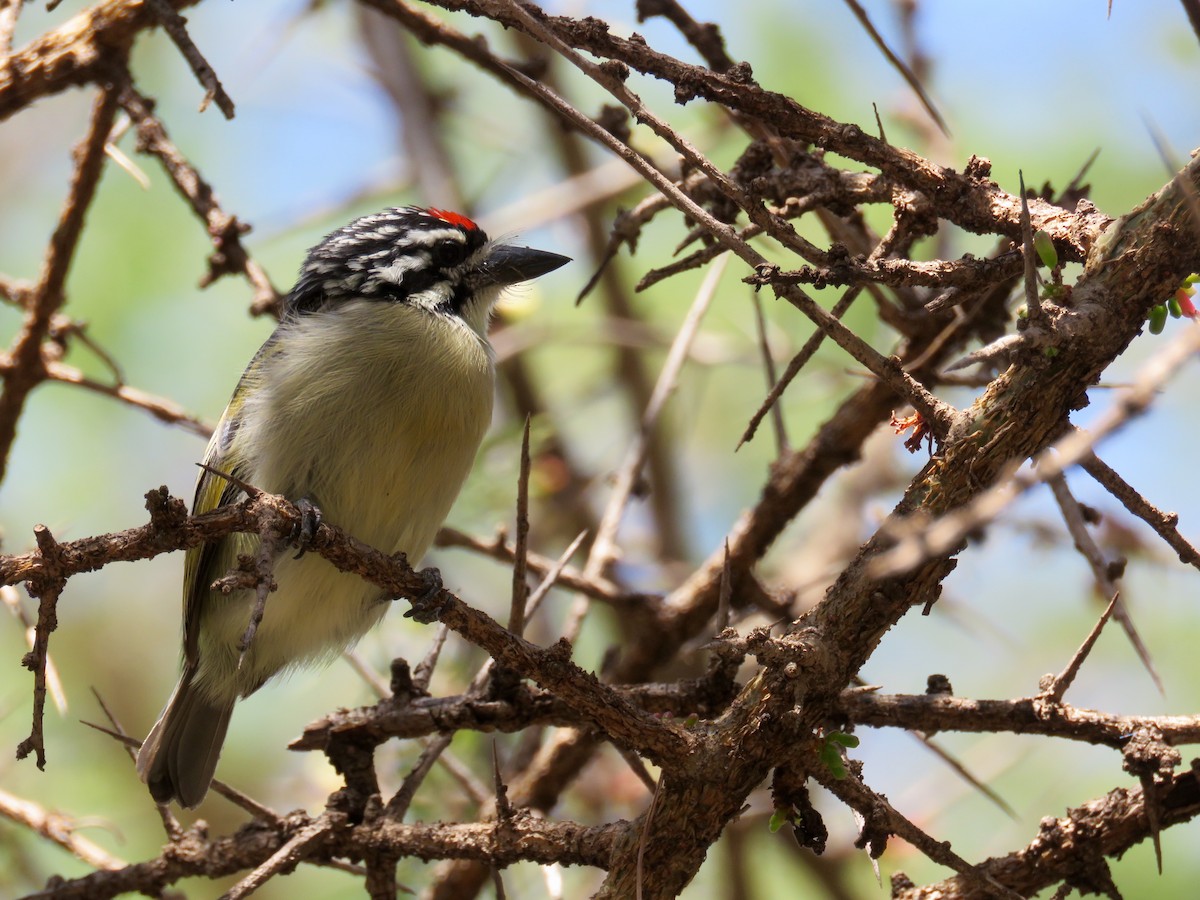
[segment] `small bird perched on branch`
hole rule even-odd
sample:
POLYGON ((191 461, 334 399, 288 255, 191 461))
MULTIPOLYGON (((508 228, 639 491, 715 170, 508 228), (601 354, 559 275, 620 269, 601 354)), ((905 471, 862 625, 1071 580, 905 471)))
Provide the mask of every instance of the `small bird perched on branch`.
MULTIPOLYGON (((312 529, 321 515, 379 550, 404 553, 414 565, 426 552, 466 478, 491 417, 495 367, 486 331, 492 308, 505 287, 544 275, 570 261, 563 255, 493 241, 466 215, 406 206, 363 217, 329 235, 309 251, 295 286, 284 300, 280 324, 248 365, 209 443, 195 492, 194 515, 241 499, 241 484, 298 500, 312 529)), ((137 769, 156 801, 194 807, 204 798, 212 779, 234 705, 281 671, 333 658, 378 622, 392 599, 358 576, 340 572, 318 555, 277 555, 273 572, 277 586, 247 649, 239 649, 255 604, 254 590, 218 591, 210 586, 260 545, 258 535, 232 534, 214 543, 187 551, 184 582, 183 663, 181 679, 138 754, 137 769)))

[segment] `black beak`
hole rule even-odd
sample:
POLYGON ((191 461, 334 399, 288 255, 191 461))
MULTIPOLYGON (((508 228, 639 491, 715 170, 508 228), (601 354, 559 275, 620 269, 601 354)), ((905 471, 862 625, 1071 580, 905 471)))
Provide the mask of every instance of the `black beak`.
POLYGON ((510 285, 534 279, 561 267, 572 259, 563 255, 531 248, 506 245, 498 245, 492 251, 483 266, 483 270, 488 283, 495 285, 510 285))

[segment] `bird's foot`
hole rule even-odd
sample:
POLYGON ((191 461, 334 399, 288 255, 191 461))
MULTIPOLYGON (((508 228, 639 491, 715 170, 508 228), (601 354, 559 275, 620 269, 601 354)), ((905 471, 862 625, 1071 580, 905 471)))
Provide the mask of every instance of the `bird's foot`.
POLYGON ((437 620, 448 604, 442 595, 444 586, 438 569, 430 567, 420 571, 420 575, 425 583, 425 588, 419 596, 411 600, 411 608, 403 615, 423 624, 429 624, 437 620))
POLYGON ((309 497, 303 497, 294 502, 300 513, 300 521, 296 524, 290 537, 290 544, 299 549, 294 558, 298 560, 304 556, 315 538, 316 533, 322 521, 322 512, 309 497))

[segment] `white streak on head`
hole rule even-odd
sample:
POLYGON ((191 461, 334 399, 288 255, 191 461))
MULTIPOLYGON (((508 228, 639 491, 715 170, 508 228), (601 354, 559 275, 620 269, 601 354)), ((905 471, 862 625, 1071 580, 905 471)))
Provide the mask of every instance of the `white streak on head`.
POLYGON ((405 274, 411 271, 424 268, 430 264, 426 254, 411 254, 392 258, 389 265, 372 267, 370 274, 383 281, 389 282, 401 286, 405 274))
POLYGON ((466 235, 458 228, 448 227, 437 229, 417 229, 412 232, 402 246, 421 247, 430 248, 442 242, 450 240, 460 243, 465 243, 466 235))

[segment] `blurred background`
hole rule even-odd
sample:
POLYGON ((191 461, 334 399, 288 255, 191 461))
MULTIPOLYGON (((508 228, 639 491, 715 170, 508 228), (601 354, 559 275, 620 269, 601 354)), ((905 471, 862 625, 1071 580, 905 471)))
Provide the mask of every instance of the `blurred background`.
MULTIPOLYGON (((574 536, 581 509, 596 514, 639 416, 623 351, 635 350, 652 380, 703 275, 694 272, 633 293, 641 274, 668 261, 687 230, 676 214, 659 216, 632 255, 622 249, 605 290, 576 307, 576 296, 597 265, 582 208, 594 200, 611 216, 648 192, 596 148, 565 144, 548 116, 444 50, 427 50, 353 4, 261 0, 204 4, 187 11, 191 34, 238 106, 235 120, 196 110, 203 93, 164 34, 139 41, 133 69, 176 143, 214 187, 223 207, 254 227, 244 241, 281 291, 289 288, 306 248, 356 215, 409 202, 468 210, 494 235, 517 232, 531 245, 572 255, 577 262, 514 294, 504 308, 495 344, 508 369, 492 433, 448 524, 486 539, 513 520, 523 376, 537 390, 534 549, 556 557, 574 536), (434 128, 413 132, 412 107, 396 98, 405 71, 426 86, 434 128), (614 291, 630 305, 621 322, 612 321, 614 291)), ((721 26, 731 57, 751 61, 757 81, 827 115, 875 131, 874 103, 890 140, 957 169, 973 154, 990 157, 998 184, 1065 187, 1095 150, 1090 199, 1110 216, 1126 212, 1169 178, 1150 133, 1159 133, 1180 166, 1200 141, 1200 107, 1194 101, 1200 49, 1180 4, 1167 0, 1072 3, 863 2, 881 33, 902 56, 926 59, 925 84, 950 128, 941 136, 841 0, 728 4, 689 0, 688 11, 721 26), (896 12, 914 6, 911 31, 896 12)), ((68 283, 67 312, 120 364, 125 381, 215 423, 244 365, 274 324, 249 315, 250 286, 232 277, 199 291, 210 240, 152 159, 136 156, 132 133, 119 142, 138 172, 108 166, 68 283)), ((165 837, 124 750, 80 720, 103 722, 94 689, 131 733, 145 735, 177 677, 181 553, 73 578, 62 598, 51 650, 69 707, 47 712, 47 771, 0 753, 0 789, 79 818, 90 838, 129 862, 155 856, 165 837)), ((1101 611, 1085 561, 1073 552, 1048 491, 1035 491, 1011 509, 961 561, 931 617, 909 616, 890 634, 862 674, 890 692, 920 693, 932 671, 947 674, 959 696, 1001 698, 1034 695, 1039 677, 1064 666, 1101 611)), ((620 574, 635 589, 667 590, 718 545, 740 512, 755 501, 776 447, 768 429, 735 454, 737 439, 765 392, 749 289, 736 263, 725 274, 665 419, 661 489, 628 512, 620 574)), ((26 551, 40 522, 61 541, 132 527, 144 522, 143 493, 161 484, 189 500, 204 438, 92 393, 47 384, 29 400, 0 496, 3 553, 26 551)), ((909 734, 861 730, 864 778, 911 818, 971 861, 1013 850, 1035 837, 1038 820, 1132 782, 1114 751, 1032 737, 941 735, 938 739, 1012 806, 1012 817, 955 776, 909 734)), ((1123 592, 1166 687, 1160 695, 1119 629, 1109 628, 1066 700, 1116 713, 1193 713, 1200 702, 1200 662, 1186 636, 1200 633, 1197 578, 1082 473, 1068 476, 1079 498, 1104 513, 1103 546, 1131 558, 1123 592)), ((323 757, 284 749, 306 724, 332 708, 374 702, 366 682, 343 662, 272 685, 239 706, 217 776, 269 803, 318 809, 338 782, 323 757)), ((33 281, 63 198, 92 95, 81 90, 43 100, 0 127, 0 273, 33 281)), ((832 835, 825 863, 814 867, 785 831, 769 835, 762 797, 714 850, 685 896, 882 896, 868 858, 851 847, 857 826, 843 807, 821 800, 832 835)), ((759 568, 767 583, 819 595, 833 565, 870 533, 923 462, 880 433, 863 464, 835 477, 759 568)), ((1200 540, 1200 491, 1186 461, 1196 429, 1186 391, 1193 364, 1134 426, 1100 446, 1098 453, 1157 505, 1180 512, 1184 536, 1200 540)), ((783 413, 797 447, 865 376, 849 358, 827 346, 784 397, 783 413)), ((1163 835, 1165 873, 1159 878, 1148 843, 1114 865, 1124 896, 1189 896, 1200 873, 1196 823, 1163 835)), ((601 754, 560 811, 585 822, 637 816, 648 798, 615 753, 601 754)), ((53 846, 0 820, 0 896, 17 895, 87 868, 53 846)), ((27 638, 15 617, 0 618, 0 742, 11 749, 29 732, 31 676, 19 666, 27 638)), ((497 615, 508 608, 508 568, 461 550, 436 550, 427 560, 464 599, 497 615)), ((630 85, 720 164, 732 163, 745 143, 711 108, 675 106, 665 86, 636 80, 630 85)), ((663 19, 637 24, 631 3, 550 2, 553 12, 597 15, 686 60, 695 56, 663 19)), ((394 656, 420 660, 431 633, 394 613, 357 650, 380 673, 394 656)), ((260 893, 262 897, 344 897, 353 879, 304 867, 260 893)), ((419 820, 466 818, 471 811, 450 777, 437 770, 410 815, 419 820)), ((776 361, 786 361, 812 331, 796 311, 766 302, 767 334, 776 361)), ((949 875, 897 839, 880 862, 883 879, 901 869, 918 883, 949 875)), ((620 630, 606 610, 596 609, 582 635, 577 660, 595 668, 620 630)), ((439 670, 434 693, 458 693, 482 660, 460 643, 439 670)), ((16 47, 86 6, 66 1, 52 12, 33 4, 22 13, 16 47)), ((546 77, 584 110, 598 112, 601 94, 554 60, 546 77)), ((1105 385, 1122 384, 1178 324, 1160 339, 1145 334, 1105 376, 1105 385)), ((217 832, 233 831, 244 815, 213 794, 197 812, 217 832)), ((512 897, 545 895, 538 868, 522 864, 505 875, 512 897)), ((557 591, 530 636, 553 640, 572 598, 557 591)), ((421 748, 392 743, 379 751, 395 788, 421 748)), ((864 305, 848 321, 882 350, 893 338, 864 305)), ((931 253, 987 252, 993 241, 949 232, 931 253)), ((67 360, 98 379, 112 380, 103 362, 76 341, 67 360)), ((491 736, 460 734, 453 747, 464 759, 490 747, 491 736)), ((581 896, 598 882, 594 871, 567 872, 566 896, 581 896)), ((399 879, 419 887, 430 874, 421 862, 403 861, 399 879)), ((10 342, 20 314, 0 305, 0 341, 10 342)), ((513 36, 485 28, 494 49, 519 55, 513 36)), ((1084 426, 1111 398, 1102 386, 1077 421, 1084 426)), ((189 897, 217 896, 223 887, 200 881, 181 886, 189 897)), ((971 402, 972 390, 939 391, 957 406, 971 402)), ((640 149, 664 154, 648 133, 634 132, 640 149)), ((460 15, 447 20, 470 34, 481 24, 460 15)))

